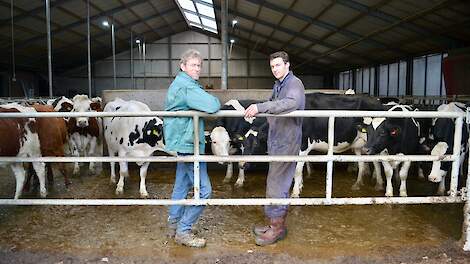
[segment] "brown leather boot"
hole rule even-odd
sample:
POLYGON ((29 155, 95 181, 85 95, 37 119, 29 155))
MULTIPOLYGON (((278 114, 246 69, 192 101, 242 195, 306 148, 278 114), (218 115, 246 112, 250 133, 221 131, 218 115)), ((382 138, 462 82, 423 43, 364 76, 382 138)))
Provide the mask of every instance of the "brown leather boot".
POLYGON ((270 225, 268 229, 263 233, 257 236, 256 237, 255 241, 258 246, 264 246, 276 243, 278 241, 284 239, 287 234, 286 221, 286 216, 282 217, 272 218, 270 220, 270 225))

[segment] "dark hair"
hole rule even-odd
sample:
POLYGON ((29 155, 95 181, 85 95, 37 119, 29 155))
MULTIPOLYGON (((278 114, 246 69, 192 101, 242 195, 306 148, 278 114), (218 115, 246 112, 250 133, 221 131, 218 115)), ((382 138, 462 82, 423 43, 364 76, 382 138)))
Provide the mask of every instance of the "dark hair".
POLYGON ((282 58, 282 59, 284 62, 285 63, 289 62, 289 58, 288 54, 284 51, 277 51, 279 52, 272 53, 270 56, 270 61, 271 61, 277 58, 282 58))

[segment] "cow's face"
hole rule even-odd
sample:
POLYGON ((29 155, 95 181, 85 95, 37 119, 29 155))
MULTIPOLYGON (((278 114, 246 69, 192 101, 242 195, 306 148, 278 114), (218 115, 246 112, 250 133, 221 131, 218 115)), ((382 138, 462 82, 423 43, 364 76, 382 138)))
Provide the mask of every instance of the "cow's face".
POLYGON ((374 118, 371 124, 367 128, 367 142, 364 149, 367 154, 372 155, 380 153, 385 149, 392 145, 399 138, 401 133, 401 129, 388 120, 384 118, 374 118))
MULTIPOLYGON (((428 180, 432 182, 440 182, 445 175, 446 177, 447 171, 448 170, 444 170, 441 166, 442 161, 433 161, 431 171, 428 177, 428 180)), ((443 142, 438 142, 434 147, 431 152, 431 155, 436 155, 440 156, 445 155, 448 149, 448 147, 447 143, 443 142)))
POLYGON ((101 97, 95 97, 91 99, 90 107, 92 111, 98 112, 102 112, 103 111, 102 106, 102 101, 101 97))
MULTIPOLYGON (((450 154, 453 147, 454 125, 453 121, 450 119, 444 118, 441 118, 433 120, 433 125, 431 129, 430 138, 428 145, 431 150, 431 155, 436 155, 441 156, 446 154, 450 154)), ((432 182, 440 182, 450 168, 450 162, 433 161, 431 171, 427 179, 432 182)))
POLYGON ((211 132, 210 136, 212 153, 215 155, 220 156, 227 156, 229 155, 230 145, 230 139, 229 135, 227 131, 224 127, 219 126, 214 128, 211 132))
MULTIPOLYGON (((242 143, 243 149, 243 155, 265 154, 267 151, 267 129, 263 129, 263 127, 252 127, 245 135, 242 143)), ((248 169, 249 165, 248 161, 241 164, 244 169, 248 169)))
POLYGON ((73 109, 73 101, 63 96, 53 101, 51 105, 54 107, 54 111, 59 112, 71 112, 73 109))
MULTIPOLYGON (((73 112, 88 112, 92 111, 90 106, 91 102, 87 95, 76 95, 73 99, 73 112)), ((77 117, 76 119, 76 123, 77 127, 87 127, 89 123, 88 121, 89 117, 77 117)))

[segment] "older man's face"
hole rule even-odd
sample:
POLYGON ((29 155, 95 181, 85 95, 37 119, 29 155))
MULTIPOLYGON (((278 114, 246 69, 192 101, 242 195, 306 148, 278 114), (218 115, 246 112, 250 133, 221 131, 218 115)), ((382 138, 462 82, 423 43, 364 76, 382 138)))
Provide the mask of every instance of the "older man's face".
POLYGON ((202 66, 202 63, 200 59, 196 58, 189 58, 191 59, 187 60, 186 64, 181 64, 180 66, 182 70, 195 80, 197 80, 199 79, 202 66))
POLYGON ((284 62, 282 58, 276 58, 270 61, 271 70, 273 74, 276 79, 281 80, 286 76, 289 71, 289 66, 290 66, 289 62, 285 63, 284 62))

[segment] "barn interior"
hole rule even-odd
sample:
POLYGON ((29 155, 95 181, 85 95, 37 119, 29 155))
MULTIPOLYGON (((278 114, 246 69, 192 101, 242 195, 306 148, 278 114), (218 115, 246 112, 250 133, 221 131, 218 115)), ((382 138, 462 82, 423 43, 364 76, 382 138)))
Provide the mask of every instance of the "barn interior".
MULTIPOLYGON (((289 54, 291 69, 302 81, 308 94, 318 92, 342 94, 350 88, 357 94, 380 98, 397 98, 403 103, 429 106, 434 109, 441 103, 460 102, 468 105, 470 99, 470 0, 441 0, 423 1, 401 0, 101 0, 0 0, 0 103, 35 101, 42 102, 62 96, 71 98, 78 94, 103 98, 104 104, 117 97, 144 102, 153 110, 162 110, 168 87, 180 70, 180 55, 190 47, 202 53, 203 61, 199 83, 224 103, 231 98, 268 100, 275 80, 269 67, 269 54, 282 50, 289 54)), ((262 208, 253 206, 210 206, 198 225, 197 232, 208 239, 208 247, 200 252, 182 248, 165 237, 166 206, 0 206, 0 263, 102 263, 272 263, 281 262, 304 263, 441 263, 446 262, 467 263, 469 254, 462 251, 463 203, 451 204, 401 205, 291 206, 290 237, 273 247, 261 248, 254 246, 251 231, 251 222, 263 220, 262 208)), ((49 198, 78 199, 138 199, 138 166, 131 167, 131 176, 123 197, 115 196, 107 165, 100 176, 91 176, 86 173, 71 178, 72 186, 66 188, 60 176, 50 187, 49 198)), ((264 198, 267 165, 261 164, 248 173, 244 188, 224 183, 225 167, 215 163, 210 165, 215 198, 264 198)), ((174 178, 174 163, 152 163, 148 178, 149 199, 169 199, 174 178)), ((382 197, 384 193, 375 191, 371 180, 360 192, 350 190, 356 176, 343 164, 335 165, 333 191, 334 197, 382 197)), ((303 197, 325 197, 325 163, 315 163, 313 176, 305 180, 303 197)), ((416 178, 417 170, 413 165, 408 196, 425 196, 435 192, 437 185, 416 178)), ((7 168, 0 173, 4 181, 0 188, 0 198, 13 198, 15 179, 7 168)), ((23 198, 38 198, 38 191, 34 189, 23 198)))

